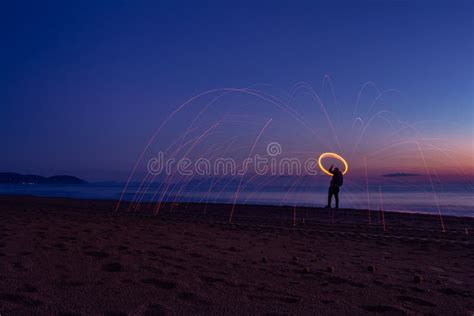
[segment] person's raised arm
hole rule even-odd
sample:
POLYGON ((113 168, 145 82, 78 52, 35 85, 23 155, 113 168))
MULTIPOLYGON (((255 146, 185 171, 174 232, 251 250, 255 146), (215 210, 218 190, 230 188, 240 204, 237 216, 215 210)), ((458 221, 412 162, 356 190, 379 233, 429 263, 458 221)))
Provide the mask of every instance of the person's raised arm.
POLYGON ((329 173, 333 174, 333 165, 331 165, 329 169, 328 168, 329 173))

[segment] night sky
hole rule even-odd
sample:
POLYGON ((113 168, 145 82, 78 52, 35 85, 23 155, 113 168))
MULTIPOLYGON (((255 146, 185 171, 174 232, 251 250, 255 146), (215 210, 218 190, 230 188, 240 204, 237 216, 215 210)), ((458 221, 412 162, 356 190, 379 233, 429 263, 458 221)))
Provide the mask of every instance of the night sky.
MULTIPOLYGON (((261 1, 241 2, 115 1, 12 1, 1 4, 0 96, 1 170, 46 175, 71 174, 93 180, 124 180, 152 133, 174 109, 189 98, 206 90, 228 87, 249 87, 255 84, 267 84, 279 97, 300 81, 308 82, 326 99, 329 114, 334 116, 341 137, 353 118, 353 110, 360 87, 370 80, 381 90, 392 89, 397 90, 384 103, 401 121, 424 122, 425 138, 440 138, 465 150, 460 166, 472 169, 473 141, 473 1, 261 1), (332 99, 324 79, 325 74, 331 78, 337 101, 332 99)), ((292 121, 265 106, 252 108, 252 113, 243 105, 240 114, 251 114, 256 127, 254 137, 269 116, 276 121, 268 133, 275 135, 293 125, 292 121)), ((295 137, 294 142, 301 151, 318 151, 317 146, 309 146, 295 137)), ((228 107, 253 100, 232 96, 225 103, 228 107)), ((183 112, 181 116, 185 121, 195 114, 183 112)), ((231 136, 231 131, 223 131, 222 141, 231 136)), ((301 105, 301 112, 308 113, 306 105, 301 105)), ((167 135, 170 140, 174 137, 171 129, 167 135)), ((364 145, 367 151, 371 144, 368 140, 364 145)), ((311 122, 311 114, 303 114, 311 122)), ((291 132, 285 139, 291 142, 291 132)))

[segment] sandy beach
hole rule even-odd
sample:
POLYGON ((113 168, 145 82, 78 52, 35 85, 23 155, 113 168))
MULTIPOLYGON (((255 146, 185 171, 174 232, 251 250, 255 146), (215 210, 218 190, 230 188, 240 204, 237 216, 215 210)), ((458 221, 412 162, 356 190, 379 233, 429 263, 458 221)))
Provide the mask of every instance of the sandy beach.
POLYGON ((230 205, 164 205, 157 216, 152 216, 146 204, 135 212, 127 212, 128 207, 125 203, 119 212, 114 212, 116 202, 15 196, 0 196, 0 315, 208 315, 215 314, 238 315, 313 315, 324 314, 339 315, 356 314, 412 315, 425 314, 450 315, 474 315, 474 275, 473 218, 442 217, 447 231, 442 233, 439 216, 392 213, 371 212, 365 211, 348 210, 300 209, 266 206, 236 206, 232 225, 228 223, 230 205))

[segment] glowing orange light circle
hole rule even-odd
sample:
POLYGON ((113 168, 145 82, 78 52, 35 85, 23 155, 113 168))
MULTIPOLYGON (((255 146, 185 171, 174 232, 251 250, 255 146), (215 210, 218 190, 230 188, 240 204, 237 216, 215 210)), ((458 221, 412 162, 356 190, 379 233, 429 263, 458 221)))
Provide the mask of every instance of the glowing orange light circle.
POLYGON ((335 153, 329 152, 325 152, 327 153, 324 153, 319 156, 318 163, 321 170, 326 174, 332 176, 332 174, 326 169, 324 167, 322 163, 322 160, 325 158, 334 158, 342 162, 344 166, 345 170, 341 173, 344 175, 347 173, 348 169, 348 165, 346 161, 339 155, 335 153))

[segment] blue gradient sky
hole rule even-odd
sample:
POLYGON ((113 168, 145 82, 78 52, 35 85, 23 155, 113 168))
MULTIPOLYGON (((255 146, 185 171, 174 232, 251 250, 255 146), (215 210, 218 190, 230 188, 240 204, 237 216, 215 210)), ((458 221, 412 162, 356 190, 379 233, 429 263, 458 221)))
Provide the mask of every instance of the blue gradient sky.
MULTIPOLYGON (((447 136, 473 152, 473 1, 347 1, 324 2, 312 1, 271 1, 239 3, 222 1, 208 2, 114 1, 17 1, 1 4, 2 48, 0 52, 0 134, 3 153, 0 157, 0 170, 47 175, 68 173, 94 180, 109 179, 124 179, 150 135, 169 113, 187 98, 206 90, 223 87, 244 87, 266 82, 279 90, 289 90, 298 81, 306 81, 320 91, 323 75, 330 74, 341 109, 352 109, 361 85, 369 80, 382 89, 397 89, 401 93, 390 106, 402 119, 411 121, 430 120, 442 123, 431 127, 431 133, 447 136)), ((257 109, 254 114, 266 115, 257 109)))

